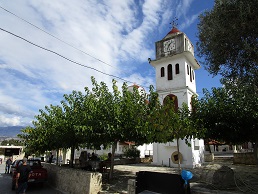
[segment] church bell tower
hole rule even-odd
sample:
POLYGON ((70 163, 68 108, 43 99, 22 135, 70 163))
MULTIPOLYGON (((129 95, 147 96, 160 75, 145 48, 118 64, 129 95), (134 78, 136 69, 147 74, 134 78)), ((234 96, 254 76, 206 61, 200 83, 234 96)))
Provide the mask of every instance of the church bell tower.
POLYGON ((193 45, 189 39, 184 33, 179 31, 174 25, 172 29, 162 40, 155 43, 156 47, 156 60, 150 60, 150 64, 155 68, 156 72, 156 89, 161 101, 162 102, 167 95, 171 95, 175 96, 178 100, 179 107, 184 101, 190 107, 191 98, 193 95, 197 95, 196 92, 195 70, 201 68, 198 62, 194 56, 194 49, 193 45))
MULTIPOLYGON (((156 49, 156 59, 154 60, 149 59, 149 63, 156 69, 156 91, 159 95, 160 104, 163 104, 165 98, 168 97, 173 98, 176 106, 181 107, 182 103, 186 103, 191 110, 191 101, 193 96, 197 95, 196 90, 196 83, 195 70, 199 69, 200 65, 194 56, 194 49, 193 45, 187 36, 182 32, 181 32, 173 25, 172 30, 161 40, 155 43, 156 49)), ((185 144, 185 141, 180 139, 179 142, 180 153, 177 153, 177 146, 176 141, 164 143, 153 143, 153 164, 171 166, 177 167, 179 160, 182 167, 186 167, 193 168, 200 165, 203 162, 204 140, 192 139, 190 141, 190 147, 185 144)))

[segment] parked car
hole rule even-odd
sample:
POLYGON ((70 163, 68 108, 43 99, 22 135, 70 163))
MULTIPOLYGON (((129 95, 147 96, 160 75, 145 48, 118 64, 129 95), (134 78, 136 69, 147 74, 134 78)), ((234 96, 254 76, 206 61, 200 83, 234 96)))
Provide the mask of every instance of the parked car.
MULTIPOLYGON (((38 159, 28 159, 26 164, 30 166, 32 171, 31 174, 31 175, 28 181, 29 184, 36 183, 44 184, 47 180, 48 178, 48 174, 46 169, 41 165, 41 161, 38 159)), ((18 160, 14 161, 11 168, 12 174, 12 188, 14 191, 15 187, 16 181, 17 170, 18 166, 22 165, 22 160, 18 160)))

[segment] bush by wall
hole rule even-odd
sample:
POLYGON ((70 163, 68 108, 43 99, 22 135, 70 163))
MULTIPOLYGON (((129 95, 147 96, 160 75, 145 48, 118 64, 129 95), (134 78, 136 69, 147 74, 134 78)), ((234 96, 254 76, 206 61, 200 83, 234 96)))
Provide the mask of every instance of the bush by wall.
POLYGON ((139 151, 136 147, 133 147, 126 149, 124 153, 124 155, 128 158, 135 158, 140 157, 140 149, 139 151))

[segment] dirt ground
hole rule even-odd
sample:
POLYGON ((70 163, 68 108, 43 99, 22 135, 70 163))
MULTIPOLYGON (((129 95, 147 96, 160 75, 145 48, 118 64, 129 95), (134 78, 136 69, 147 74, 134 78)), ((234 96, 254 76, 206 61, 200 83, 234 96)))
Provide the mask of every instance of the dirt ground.
POLYGON ((107 193, 127 193, 127 188, 128 180, 131 179, 135 179, 136 177, 134 173, 130 171, 126 171, 114 170, 114 172, 112 180, 108 181, 106 177, 103 177, 102 187, 103 188, 101 189, 107 193))

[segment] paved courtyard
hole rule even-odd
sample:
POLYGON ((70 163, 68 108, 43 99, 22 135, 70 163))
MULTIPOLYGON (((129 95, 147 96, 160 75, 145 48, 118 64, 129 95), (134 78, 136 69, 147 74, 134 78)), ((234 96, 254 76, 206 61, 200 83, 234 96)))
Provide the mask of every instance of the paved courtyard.
MULTIPOLYGON (((201 167, 193 169, 185 169, 191 171, 194 176, 191 182, 191 190, 192 194, 206 194, 210 193, 229 194, 236 194, 245 193, 250 194, 254 193, 258 194, 258 166, 252 165, 233 165, 231 160, 224 160, 226 161, 221 161, 209 163, 206 163, 201 167), (220 185, 216 185, 212 184, 213 173, 224 165, 230 167, 234 172, 234 179, 235 185, 231 188, 221 190, 220 185)), ((128 179, 136 179, 136 172, 141 171, 146 171, 172 173, 179 173, 177 168, 155 166, 148 164, 135 164, 133 165, 116 165, 114 171, 114 178, 108 183, 104 181, 103 184, 103 193, 127 193, 128 179)))

